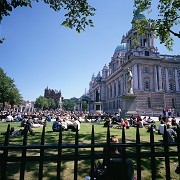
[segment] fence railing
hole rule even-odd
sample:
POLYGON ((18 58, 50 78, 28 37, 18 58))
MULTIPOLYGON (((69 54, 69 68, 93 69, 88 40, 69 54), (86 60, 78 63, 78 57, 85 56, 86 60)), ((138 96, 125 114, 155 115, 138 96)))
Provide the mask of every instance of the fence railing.
MULTIPOLYGON (((0 144, 0 179, 4 180, 9 178, 7 178, 8 163, 12 162, 16 162, 20 163, 20 167, 19 172, 20 172, 19 179, 21 180, 25 179, 26 163, 35 161, 39 163, 38 172, 38 179, 43 179, 43 175, 44 163, 51 162, 56 163, 56 179, 62 179, 62 161, 74 161, 74 175, 73 179, 76 180, 78 179, 78 171, 81 167, 78 166, 78 161, 83 160, 89 160, 90 162, 89 169, 91 173, 91 179, 94 179, 94 167, 96 160, 105 158, 109 159, 113 157, 116 158, 123 158, 121 159, 131 158, 135 161, 136 165, 135 169, 137 178, 139 180, 142 178, 142 164, 141 160, 144 158, 150 158, 150 164, 151 178, 154 180, 157 178, 157 168, 156 158, 164 158, 165 166, 165 176, 167 180, 171 179, 170 158, 173 157, 177 158, 177 166, 176 173, 179 174, 180 168, 178 165, 180 164, 180 127, 177 125, 177 142, 172 143, 168 143, 166 128, 164 125, 164 134, 162 142, 155 142, 153 129, 151 127, 150 134, 150 142, 141 142, 141 137, 139 128, 137 125, 136 134, 136 138, 135 142, 130 143, 126 143, 126 136, 124 128, 122 130, 122 139, 121 143, 115 144, 110 144, 110 129, 111 128, 107 127, 107 135, 105 143, 95 143, 95 138, 94 125, 92 125, 91 138, 91 143, 79 143, 78 131, 76 131, 75 136, 75 143, 68 144, 62 143, 62 131, 60 130, 57 144, 45 144, 45 125, 43 128, 41 138, 41 143, 34 145, 28 145, 28 130, 23 136, 23 140, 22 145, 13 145, 9 144, 10 136, 10 125, 8 125, 7 130, 5 137, 4 144, 0 144), (110 149, 113 145, 119 146, 122 150, 121 154, 113 155, 109 153, 105 154, 103 153, 96 153, 95 148, 103 148, 110 149), (46 155, 44 151, 49 149, 55 149, 57 153, 53 155, 46 155), (17 156, 13 156, 8 153, 12 150, 20 150, 21 154, 17 156), (27 150, 39 150, 39 155, 31 155, 27 154, 27 150), (68 148, 73 150, 73 152, 68 154, 63 154, 62 150, 68 148), (89 154, 83 154, 80 150, 81 148, 85 148, 89 149, 89 154), (149 148, 149 151, 143 150, 143 148, 149 148), (127 148, 131 148, 131 150, 127 152, 127 148), (157 150, 157 148, 161 148, 161 151, 157 150)), ((126 176, 126 174, 123 175, 126 176)))

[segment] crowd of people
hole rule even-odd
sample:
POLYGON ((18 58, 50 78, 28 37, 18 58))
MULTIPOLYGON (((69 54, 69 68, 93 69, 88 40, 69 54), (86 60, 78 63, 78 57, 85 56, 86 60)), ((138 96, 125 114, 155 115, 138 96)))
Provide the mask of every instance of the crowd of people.
POLYGON ((80 124, 82 120, 82 117, 85 116, 83 112, 64 111, 60 111, 56 110, 58 111, 47 111, 31 112, 20 113, 22 112, 6 111, 1 111, 0 114, 0 119, 1 121, 12 122, 20 122, 22 128, 18 130, 15 130, 13 126, 10 131, 10 135, 23 135, 26 127, 32 136, 34 134, 33 129, 34 128, 42 127, 45 125, 46 127, 46 123, 49 122, 53 121, 52 127, 52 131, 59 131, 61 126, 63 130, 71 130, 73 131, 80 130, 80 124))
MULTIPOLYGON (((33 128, 45 126, 47 122, 53 121, 52 127, 52 131, 59 131, 61 127, 63 131, 64 130, 70 130, 74 131, 78 130, 79 131, 81 126, 81 122, 97 122, 104 121, 104 127, 108 127, 107 126, 120 129, 122 128, 127 129, 138 126, 141 128, 145 127, 149 133, 151 127, 153 127, 153 131, 159 134, 164 135, 164 125, 166 125, 168 133, 172 137, 171 139, 172 143, 176 138, 176 127, 179 123, 173 115, 173 111, 167 110, 167 109, 163 111, 162 115, 159 115, 159 123, 157 128, 156 122, 149 116, 131 115, 131 118, 122 118, 118 112, 113 115, 107 113, 99 114, 98 113, 94 114, 90 113, 75 111, 58 111, 60 110, 52 111, 40 111, 31 113, 27 112, 22 113, 14 111, 0 111, 0 120, 4 120, 8 122, 16 121, 21 122, 21 127, 25 128, 25 125, 29 124, 28 132, 33 135, 33 128)), ((15 130, 11 129, 12 135, 19 134, 23 133, 23 129, 15 130)))

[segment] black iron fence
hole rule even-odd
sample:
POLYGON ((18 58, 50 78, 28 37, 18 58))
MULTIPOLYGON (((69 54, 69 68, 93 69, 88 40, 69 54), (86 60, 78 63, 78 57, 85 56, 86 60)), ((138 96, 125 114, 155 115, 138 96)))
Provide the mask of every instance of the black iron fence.
MULTIPOLYGON (((153 129, 151 127, 150 134, 150 142, 141 142, 141 139, 139 127, 137 127, 136 132, 136 141, 131 143, 126 143, 126 136, 124 128, 122 130, 122 142, 115 145, 119 146, 122 150, 121 154, 113 155, 107 152, 106 154, 102 153, 96 153, 96 148, 104 148, 109 149, 116 144, 110 144, 110 129, 111 128, 107 127, 107 134, 106 143, 95 143, 95 138, 94 125, 92 125, 91 139, 91 143, 88 144, 80 143, 79 144, 78 131, 76 131, 75 136, 75 143, 69 144, 64 144, 62 141, 62 131, 59 132, 58 143, 56 144, 45 144, 45 125, 43 128, 41 138, 41 143, 34 145, 28 145, 28 135, 27 131, 23 136, 23 140, 22 145, 9 145, 10 133, 10 125, 8 125, 7 130, 5 137, 4 144, 0 144, 0 179, 4 180, 8 178, 8 163, 15 162, 20 163, 19 175, 19 179, 21 180, 25 179, 26 164, 29 162, 38 162, 38 179, 43 179, 44 175, 43 176, 44 163, 51 162, 56 162, 56 179, 62 179, 62 161, 74 161, 74 172, 73 179, 76 180, 78 179, 78 171, 81 167, 78 166, 78 161, 82 160, 86 160, 90 161, 89 166, 90 173, 91 175, 91 179, 94 179, 94 167, 96 160, 105 158, 109 159, 113 157, 116 158, 121 158, 124 160, 130 158, 134 160, 136 164, 135 171, 136 176, 138 180, 142 179, 142 164, 141 160, 144 158, 150 158, 150 163, 151 179, 157 179, 157 158, 163 158, 165 166, 160 168, 165 168, 165 176, 167 180, 171 179, 171 173, 180 173, 180 167, 178 166, 180 163, 180 129, 177 125, 177 142, 172 143, 168 143, 166 128, 166 125, 164 130, 165 134, 162 142, 155 142, 153 129), (171 172, 170 159, 172 157, 176 159, 177 165, 175 172, 171 172), (39 151, 39 155, 28 155, 26 151, 30 149, 39 151), (56 149, 56 154, 52 155, 46 155, 45 150, 49 149, 56 149), (20 150, 21 154, 18 156, 13 156, 8 153, 12 150, 20 150), (65 154, 62 153, 62 149, 73 149, 73 153, 65 154), (89 154, 84 154, 79 150, 83 148, 89 149, 89 154), (143 150, 145 148, 150 149, 149 151, 143 150), (132 149, 130 150, 127 153, 127 149, 132 149)), ((126 176, 126 174, 123 175, 126 176)))

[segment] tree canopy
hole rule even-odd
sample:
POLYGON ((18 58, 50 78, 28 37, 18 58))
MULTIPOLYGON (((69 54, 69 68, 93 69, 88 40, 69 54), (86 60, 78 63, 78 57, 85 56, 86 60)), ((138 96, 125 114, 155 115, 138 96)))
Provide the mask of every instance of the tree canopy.
MULTIPOLYGON (((89 18, 93 16, 94 16, 95 8, 94 8, 88 4, 87 0, 67 0, 40 0, 43 2, 48 5, 55 11, 59 11, 63 9, 65 19, 64 20, 61 24, 72 29, 73 28, 75 28, 78 33, 85 30, 86 26, 93 26, 93 21, 89 18)), ((11 11, 16 8, 19 7, 32 7, 32 2, 39 2, 39 0, 33 0, 35 1, 29 0, 1 0, 0 3, 0 23, 5 16, 9 16, 11 11)), ((3 42, 4 38, 2 38, 0 42, 1 43, 3 42)))
POLYGON ((53 99, 52 98, 48 99, 43 96, 40 96, 36 99, 35 104, 35 108, 39 108, 44 110, 48 109, 51 110, 49 109, 53 109, 57 108, 57 107, 53 99))
POLYGON ((159 0, 159 3, 156 2, 151 0, 134 0, 134 8, 135 6, 134 14, 139 13, 146 11, 149 13, 153 12, 152 11, 152 3, 157 3, 158 17, 157 19, 152 18, 146 19, 138 19, 138 20, 135 24, 136 28, 138 29, 140 33, 142 33, 148 28, 153 32, 156 38, 159 38, 161 44, 166 44, 164 45, 168 48, 166 49, 172 50, 173 40, 172 36, 174 36, 180 38, 180 31, 175 29, 175 28, 180 22, 180 1, 178 0, 159 0))
MULTIPOLYGON (((180 23, 180 13, 179 15, 180 7, 180 0, 159 0, 159 2, 154 1, 150 0, 134 0, 134 5, 135 9, 134 13, 137 13, 137 8, 139 13, 145 11, 152 12, 152 2, 157 4, 158 14, 158 18, 156 19, 151 18, 146 20, 144 19, 140 19, 141 22, 134 23, 136 27, 140 33, 143 33, 145 29, 150 28, 154 33, 155 37, 160 39, 160 43, 164 44, 170 50, 172 50, 173 40, 172 35, 180 38, 180 31, 178 32, 173 28, 180 23)), ((95 15, 95 8, 90 5, 87 0, 48 0, 40 0, 51 7, 54 11, 60 11, 64 12, 64 20, 61 24, 72 29, 75 28, 77 32, 84 31, 87 26, 93 26, 93 22, 90 18, 95 15)), ((15 8, 20 7, 32 7, 32 1, 33 0, 0 0, 0 22, 5 16, 9 16, 11 11, 15 8)), ((1 38, 0 43, 3 43, 4 38, 1 38)), ((33 2, 39 2, 39 0, 34 0, 33 2)))
POLYGON ((63 101, 63 109, 66 110, 74 110, 74 109, 76 105, 76 103, 72 100, 67 100, 67 99, 63 101))
POLYGON ((7 103, 11 105, 11 106, 18 105, 19 105, 22 99, 21 95, 19 91, 14 83, 14 79, 13 81, 10 77, 8 77, 4 71, 0 68, 0 103, 2 103, 2 109, 4 109, 5 105, 5 103, 7 103))

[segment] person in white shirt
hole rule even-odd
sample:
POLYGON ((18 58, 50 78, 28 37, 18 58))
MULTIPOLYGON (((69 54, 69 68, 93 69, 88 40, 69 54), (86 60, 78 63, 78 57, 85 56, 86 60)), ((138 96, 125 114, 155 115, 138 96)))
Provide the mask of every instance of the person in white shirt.
POLYGON ((158 127, 158 134, 159 134, 163 135, 164 133, 164 125, 165 125, 163 121, 161 121, 158 127))
POLYGON ((76 124, 79 132, 80 129, 80 124, 79 120, 76 119, 74 122, 75 126, 76 124))
POLYGON ((14 119, 10 113, 6 118, 6 122, 12 122, 14 119))
POLYGON ((67 125, 66 119, 62 119, 64 120, 61 120, 61 125, 63 130, 67 130, 68 128, 68 123, 67 125))

